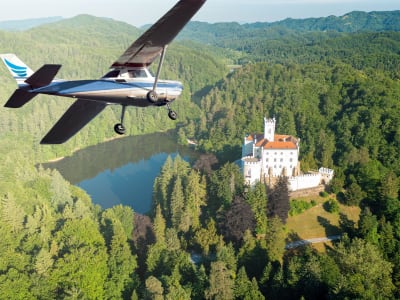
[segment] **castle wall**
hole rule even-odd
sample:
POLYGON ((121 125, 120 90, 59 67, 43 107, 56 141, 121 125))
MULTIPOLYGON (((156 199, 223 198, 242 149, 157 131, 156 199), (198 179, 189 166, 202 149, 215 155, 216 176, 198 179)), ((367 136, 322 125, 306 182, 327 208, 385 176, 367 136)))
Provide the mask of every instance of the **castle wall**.
POLYGON ((288 180, 289 184, 288 185, 289 191, 295 191, 305 189, 313 188, 318 186, 321 182, 321 174, 317 173, 313 174, 306 174, 299 176, 293 177, 289 177, 288 180))

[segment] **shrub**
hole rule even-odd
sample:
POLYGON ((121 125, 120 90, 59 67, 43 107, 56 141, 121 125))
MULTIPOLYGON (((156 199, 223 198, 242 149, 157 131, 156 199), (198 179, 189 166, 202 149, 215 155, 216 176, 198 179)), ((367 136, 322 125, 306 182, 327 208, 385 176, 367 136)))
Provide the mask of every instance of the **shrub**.
POLYGON ((324 206, 325 210, 331 213, 339 213, 339 206, 338 201, 335 201, 337 200, 330 198, 332 199, 327 200, 324 204, 324 206))
POLYGON ((309 209, 317 204, 315 200, 311 200, 311 202, 303 201, 305 200, 298 200, 294 199, 290 201, 290 206, 289 215, 292 216, 298 215, 309 209))
POLYGON ((325 191, 321 191, 319 194, 321 197, 326 198, 330 195, 325 191))

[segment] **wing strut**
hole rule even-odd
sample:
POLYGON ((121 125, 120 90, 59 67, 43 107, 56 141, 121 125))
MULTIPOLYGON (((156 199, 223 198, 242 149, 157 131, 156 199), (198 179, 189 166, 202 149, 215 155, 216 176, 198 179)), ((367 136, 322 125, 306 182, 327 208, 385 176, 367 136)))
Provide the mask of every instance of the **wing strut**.
POLYGON ((159 77, 162 67, 163 64, 166 51, 166 49, 168 45, 165 45, 162 50, 159 64, 156 75, 153 87, 153 91, 156 91, 157 84, 159 79, 159 77))
POLYGON ((164 60, 165 55, 166 51, 168 45, 164 45, 162 50, 160 59, 156 75, 152 90, 148 92, 147 97, 150 102, 154 103, 158 101, 158 96, 156 91, 159 78, 164 60))

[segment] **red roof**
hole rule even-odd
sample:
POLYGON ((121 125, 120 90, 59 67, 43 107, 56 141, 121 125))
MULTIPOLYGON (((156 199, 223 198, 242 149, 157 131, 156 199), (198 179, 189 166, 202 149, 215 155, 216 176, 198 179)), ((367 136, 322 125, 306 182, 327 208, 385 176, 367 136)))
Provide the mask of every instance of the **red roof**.
POLYGON ((275 134, 274 137, 274 141, 272 142, 265 139, 263 134, 259 134, 255 135, 250 135, 246 138, 248 142, 249 141, 254 141, 255 136, 257 140, 256 145, 258 147, 262 147, 265 149, 290 149, 297 150, 298 146, 297 147, 298 143, 297 139, 292 136, 288 135, 283 135, 275 134))

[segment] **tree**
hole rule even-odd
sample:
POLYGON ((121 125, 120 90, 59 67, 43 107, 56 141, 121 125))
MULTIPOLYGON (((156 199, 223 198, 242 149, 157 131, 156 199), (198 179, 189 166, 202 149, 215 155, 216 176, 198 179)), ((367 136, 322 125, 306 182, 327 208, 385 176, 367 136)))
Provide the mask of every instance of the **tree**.
POLYGON ((277 261, 281 262, 284 254, 286 242, 285 243, 286 235, 281 219, 277 217, 269 218, 267 232, 265 236, 267 253, 270 261, 277 261))
POLYGON ((210 299, 217 300, 219 299, 224 300, 234 299, 233 289, 234 287, 234 283, 231 271, 227 267, 225 263, 220 261, 216 261, 211 263, 211 268, 209 278, 209 287, 206 291, 206 299, 210 299))
POLYGON ((146 287, 146 295, 145 299, 157 300, 161 300, 165 299, 163 297, 164 290, 162 286, 162 284, 156 277, 152 276, 151 276, 147 278, 145 283, 146 287))
POLYGON ((170 220, 171 224, 175 229, 179 229, 182 219, 185 202, 183 190, 181 177, 179 176, 178 176, 175 181, 171 194, 170 209, 171 214, 170 215, 170 220))
POLYGON ((219 239, 215 225, 215 221, 213 219, 209 220, 208 220, 206 224, 206 228, 202 228, 195 232, 195 239, 196 243, 200 246, 202 250, 205 255, 209 255, 210 247, 217 244, 219 240, 219 239))
POLYGON ((187 180, 187 184, 185 188, 185 195, 186 200, 184 216, 187 219, 186 224, 183 229, 184 232, 187 232, 190 225, 195 230, 200 227, 200 221, 201 207, 205 205, 206 195, 206 188, 205 179, 201 177, 197 171, 191 170, 189 173, 187 180))
POLYGON ((341 275, 333 292, 340 298, 366 298, 370 299, 391 298, 394 288, 391 278, 392 268, 392 264, 384 260, 378 249, 370 243, 361 239, 357 238, 351 241, 347 237, 334 248, 333 256, 339 268, 341 275))
POLYGON ((66 295, 71 292, 79 292, 83 297, 90 298, 104 298, 104 287, 108 273, 107 264, 107 254, 104 239, 101 235, 98 228, 98 224, 87 217, 82 219, 75 219, 67 220, 61 229, 56 235, 56 240, 60 247, 58 253, 58 257, 54 264, 55 267, 51 275, 49 280, 56 283, 59 297, 66 295))
POLYGON ((267 227, 267 217, 266 213, 267 209, 267 201, 266 188, 265 184, 261 183, 262 182, 257 182, 255 186, 251 189, 250 189, 246 195, 246 201, 250 204, 256 220, 256 232, 259 234, 265 234, 267 227))
POLYGON ((260 278, 266 265, 268 261, 268 255, 267 251, 265 247, 265 242, 262 241, 255 238, 250 231, 246 231, 246 232, 243 238, 243 246, 239 249, 238 258, 238 266, 240 267, 244 266, 250 278, 254 277, 258 279, 260 278))
POLYGON ((108 247, 108 259, 107 264, 109 272, 107 280, 105 284, 105 297, 109 299, 114 298, 121 298, 126 291, 129 295, 133 289, 133 283, 132 276, 137 266, 136 259, 132 254, 127 238, 125 230, 118 219, 113 218, 108 220, 113 233, 112 236, 111 241, 108 247))
POLYGON ((153 222, 154 233, 156 238, 156 240, 157 242, 162 244, 165 243, 165 236, 166 226, 166 222, 162 214, 162 213, 160 205, 159 203, 156 208, 155 216, 153 222))
POLYGON ((219 210, 229 206, 233 199, 235 195, 239 195, 243 192, 244 182, 243 177, 237 165, 230 163, 226 163, 222 168, 212 173, 211 175, 209 187, 209 198, 208 209, 211 215, 213 215, 219 210))
POLYGON ((288 213, 290 209, 289 198, 288 181, 287 177, 280 176, 277 181, 273 188, 268 192, 267 214, 269 218, 270 217, 276 216, 280 218, 283 224, 285 224, 288 216, 288 213))
POLYGON ((238 272, 235 282, 234 293, 235 299, 252 300, 260 300, 265 299, 261 292, 259 290, 257 282, 254 277, 253 280, 249 280, 246 271, 244 267, 241 267, 238 272))
POLYGON ((350 205, 358 206, 363 198, 365 197, 365 193, 364 193, 359 185, 355 182, 354 182, 350 184, 350 185, 346 190, 344 194, 345 204, 350 205))
POLYGON ((378 245, 379 238, 378 229, 378 222, 376 216, 371 213, 370 209, 367 207, 362 210, 358 223, 358 231, 360 235, 360 237, 369 242, 375 245, 378 245))
POLYGON ((229 209, 225 211, 219 222, 219 226, 222 234, 227 242, 231 242, 237 247, 239 247, 243 238, 245 232, 248 230, 252 233, 254 231, 256 222, 255 221, 254 214, 249 204, 240 196, 236 196, 231 205, 229 209))

